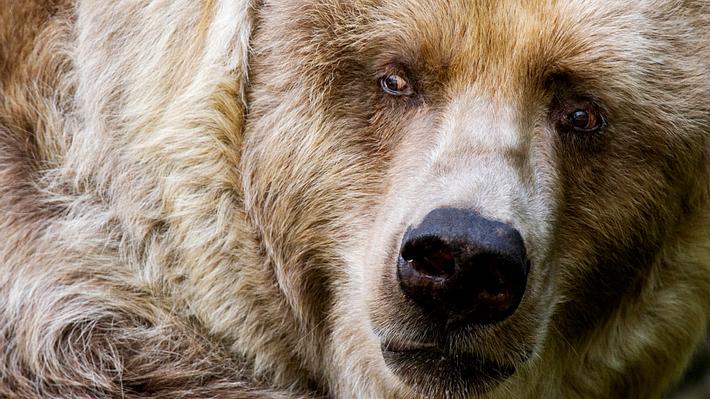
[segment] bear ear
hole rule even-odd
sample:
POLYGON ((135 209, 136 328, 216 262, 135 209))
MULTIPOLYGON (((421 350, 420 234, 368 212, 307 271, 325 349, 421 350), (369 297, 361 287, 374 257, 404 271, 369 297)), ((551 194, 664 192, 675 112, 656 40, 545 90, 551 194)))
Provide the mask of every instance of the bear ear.
MULTIPOLYGON (((150 146, 163 141, 167 130, 183 129, 188 126, 202 126, 215 120, 211 114, 216 108, 227 105, 226 114, 226 119, 243 118, 249 56, 249 43, 256 16, 257 0, 217 0, 204 2, 165 2, 148 4, 139 2, 79 2, 76 6, 76 30, 77 100, 80 111, 89 120, 102 121, 96 126, 88 126, 87 131, 99 131, 110 125, 112 141, 150 146), (120 124, 110 120, 115 114, 120 116, 120 124), (232 104, 226 104, 222 99, 228 97, 232 104)), ((95 133, 90 140, 97 140, 95 133)))
POLYGON ((235 1, 227 0, 212 2, 214 8, 209 19, 200 23, 207 23, 203 40, 204 51, 202 55, 200 75, 192 83, 199 85, 198 81, 203 78, 206 84, 202 87, 210 87, 209 93, 210 99, 206 102, 211 107, 210 111, 220 113, 218 119, 230 121, 232 126, 222 126, 222 132, 232 136, 230 141, 238 147, 241 143, 243 125, 247 107, 246 89, 249 81, 251 47, 250 43, 253 31, 256 26, 258 6, 263 2, 259 0, 235 1))
MULTIPOLYGON (((236 91, 240 101, 243 102, 249 61, 249 42, 256 17, 256 1, 215 0, 217 1, 183 3, 167 2, 152 4, 129 2, 78 2, 76 6, 76 42, 75 61, 79 86, 77 91, 78 103, 84 114, 108 109, 121 115, 121 126, 130 127, 133 123, 154 125, 156 118, 173 120, 196 114, 207 105, 204 100, 218 90, 236 91)), ((111 114, 97 115, 101 119, 111 114)))
POLYGON ((156 191, 167 193, 165 201, 175 202, 177 188, 188 196, 197 194, 186 192, 185 188, 194 186, 194 182, 210 182, 216 185, 228 180, 235 187, 240 187, 236 170, 243 138, 251 34, 254 27, 257 0, 216 0, 200 2, 124 2, 84 1, 76 3, 75 50, 72 55, 77 70, 72 76, 76 81, 76 114, 81 115, 84 126, 74 133, 69 168, 77 173, 76 181, 100 181, 116 187, 115 192, 154 193, 156 184, 165 186, 156 191), (138 189, 136 176, 144 176, 147 170, 152 175, 143 177, 146 186, 138 189), (189 169, 185 165, 201 165, 189 169))
POLYGON ((210 24, 207 44, 214 54, 206 53, 208 64, 219 65, 224 62, 234 78, 232 82, 238 91, 237 95, 242 105, 246 106, 245 90, 248 83, 248 77, 250 53, 250 40, 255 27, 257 8, 261 1, 252 0, 239 2, 229 1, 219 1, 210 24))

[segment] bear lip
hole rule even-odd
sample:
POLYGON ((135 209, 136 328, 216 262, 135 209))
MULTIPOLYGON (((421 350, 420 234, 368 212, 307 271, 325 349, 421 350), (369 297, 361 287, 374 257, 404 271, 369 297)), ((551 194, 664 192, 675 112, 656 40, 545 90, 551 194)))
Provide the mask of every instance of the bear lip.
POLYGON ((405 340, 389 340, 381 344, 382 355, 389 369, 407 384, 418 390, 423 386, 434 387, 434 391, 420 392, 430 396, 440 396, 441 392, 437 393, 439 388, 448 387, 456 390, 455 385, 463 392, 473 392, 484 393, 492 389, 515 373, 517 367, 512 364, 502 364, 471 353, 450 353, 442 349, 439 345, 405 340), (433 380, 440 383, 432 385, 433 380))
POLYGON ((415 357, 419 354, 427 356, 439 357, 443 359, 448 358, 465 358, 473 360, 479 365, 483 364, 497 368, 511 368, 515 369, 515 366, 511 364, 502 364, 484 358, 479 355, 465 352, 459 353, 450 353, 443 350, 440 346, 435 343, 418 342, 407 340, 389 340, 381 344, 381 350, 384 356, 388 353, 398 356, 407 356, 408 353, 415 357))
POLYGON ((427 351, 431 351, 433 352, 438 350, 438 346, 434 343, 419 342, 408 340, 389 340, 389 341, 382 343, 382 351, 397 352, 406 352, 427 351))

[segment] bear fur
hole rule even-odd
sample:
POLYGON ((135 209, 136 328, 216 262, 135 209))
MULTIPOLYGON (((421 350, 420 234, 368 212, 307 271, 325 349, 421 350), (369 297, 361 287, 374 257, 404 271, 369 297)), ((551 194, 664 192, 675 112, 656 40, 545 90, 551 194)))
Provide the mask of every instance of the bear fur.
POLYGON ((680 378, 694 349, 704 339, 710 307, 710 12, 702 0, 610 1, 240 0, 137 2, 1 0, 0 13, 0 398, 413 398, 417 397, 564 398, 660 397, 680 378), (509 378, 449 379, 449 365, 395 370, 382 359, 391 342, 423 340, 427 325, 398 287, 394 267, 404 229, 441 205, 465 207, 520 229, 532 264, 524 297, 516 313, 502 322, 449 334, 446 356, 470 353, 514 368, 509 378), (581 96, 598 104, 607 124, 599 134, 579 135, 560 131, 555 124, 560 103, 581 96), (377 83, 390 74, 406 78, 412 94, 391 96, 377 83))

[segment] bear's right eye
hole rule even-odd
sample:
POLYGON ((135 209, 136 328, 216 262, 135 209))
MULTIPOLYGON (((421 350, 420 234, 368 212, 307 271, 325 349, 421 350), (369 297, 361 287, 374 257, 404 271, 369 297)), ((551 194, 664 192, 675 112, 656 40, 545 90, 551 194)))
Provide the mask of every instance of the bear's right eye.
POLYGON ((580 132, 594 132, 603 127, 604 121, 599 113, 592 109, 578 109, 567 116, 568 123, 573 130, 580 132))
POLYGON ((583 99, 568 99, 557 106, 556 116, 557 122, 557 128, 564 131, 589 134, 598 132, 606 126, 606 120, 599 106, 593 100, 581 98, 583 99))
POLYGON ((380 86, 384 92, 390 95, 397 96, 408 96, 412 94, 413 90, 409 84, 404 78, 399 75, 395 74, 391 74, 380 78, 379 82, 380 86))

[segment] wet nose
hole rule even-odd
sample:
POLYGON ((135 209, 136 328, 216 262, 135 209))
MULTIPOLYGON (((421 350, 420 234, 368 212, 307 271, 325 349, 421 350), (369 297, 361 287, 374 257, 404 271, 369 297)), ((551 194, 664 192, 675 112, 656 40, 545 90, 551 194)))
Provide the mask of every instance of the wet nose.
POLYGON ((403 239, 397 266, 398 277, 402 291, 430 315, 444 320, 448 323, 485 324, 503 320, 512 314, 519 305, 525 290, 529 265, 523 240, 519 232, 510 225, 485 218, 470 210, 450 208, 437 208, 430 212, 418 226, 409 228, 403 239))

